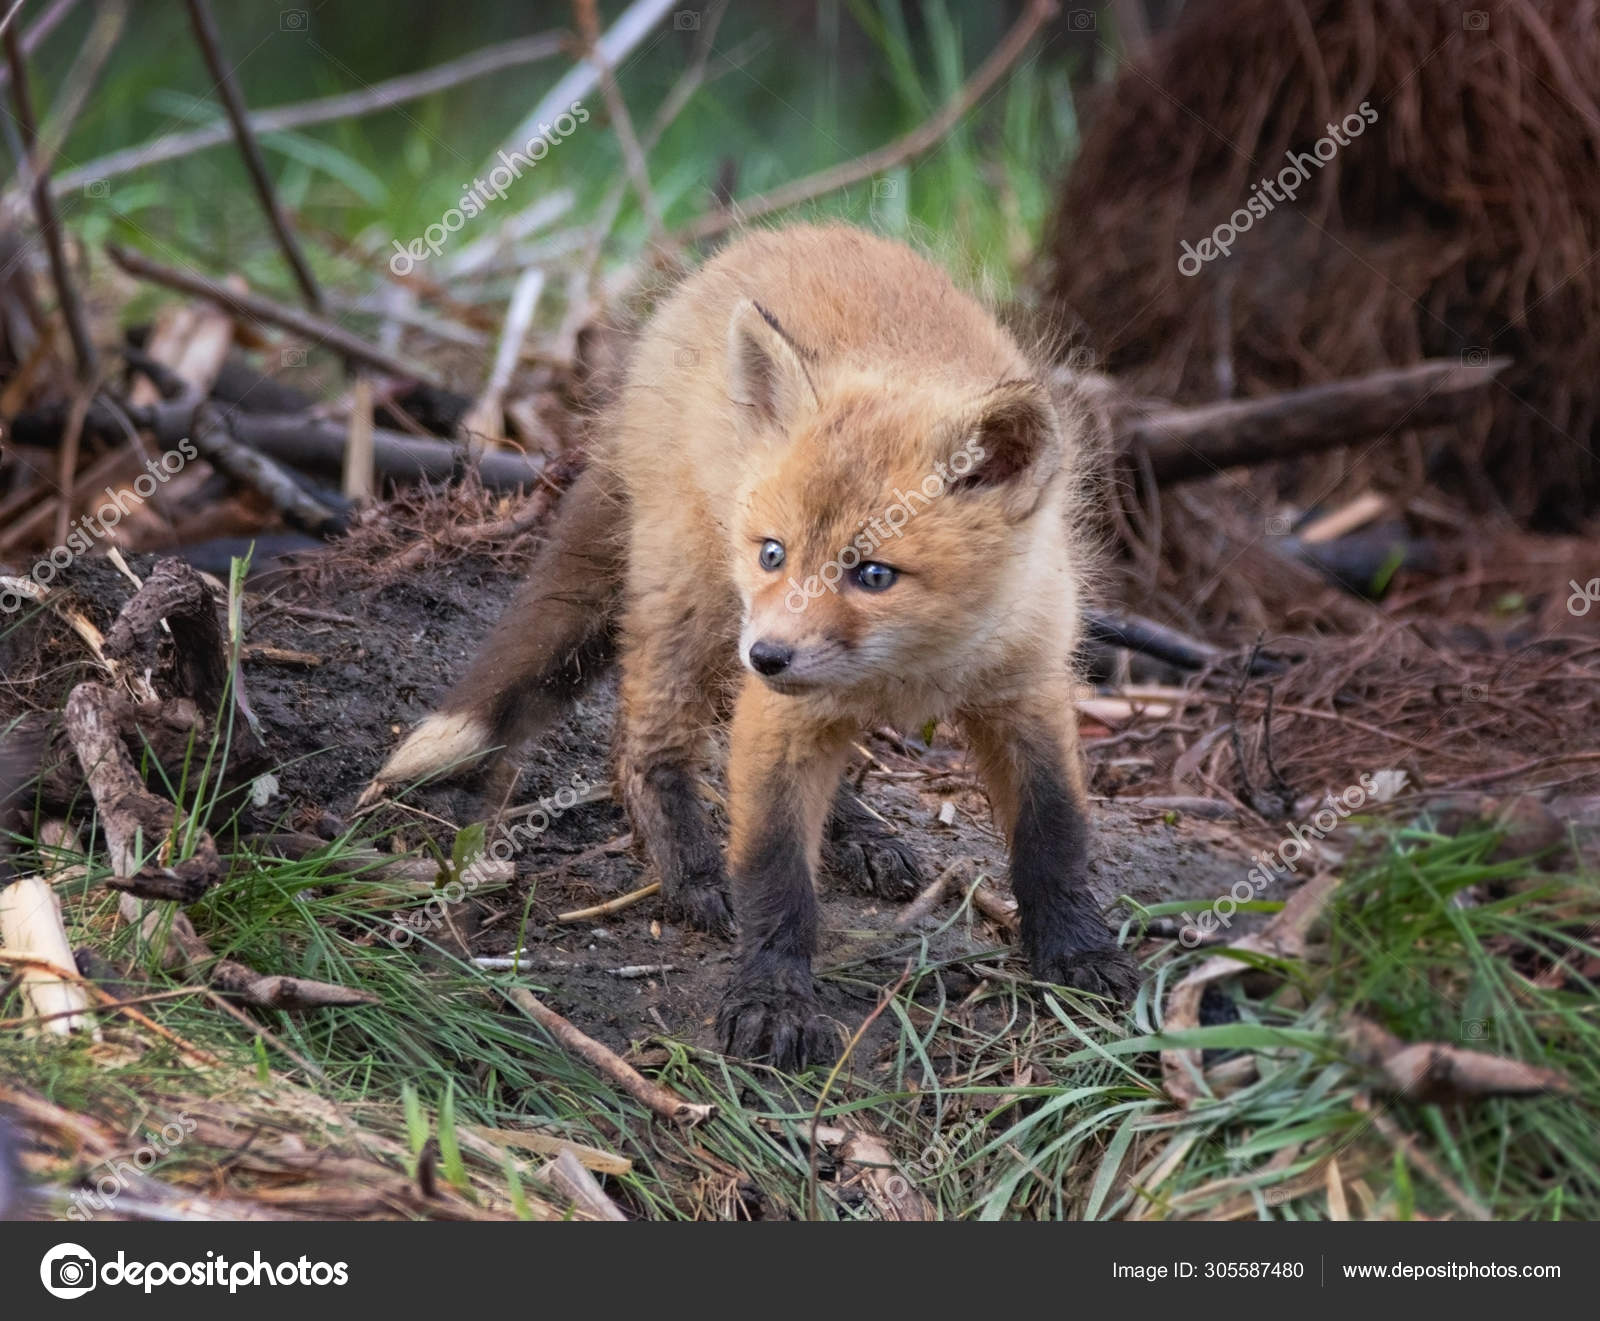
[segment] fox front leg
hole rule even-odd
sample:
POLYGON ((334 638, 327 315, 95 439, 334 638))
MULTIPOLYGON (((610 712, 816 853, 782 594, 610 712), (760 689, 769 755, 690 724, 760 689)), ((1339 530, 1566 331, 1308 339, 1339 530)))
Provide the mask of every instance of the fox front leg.
POLYGON ((1040 689, 1036 700, 964 714, 962 721, 979 762, 997 820, 1009 838, 1011 883, 1018 905, 1022 942, 1034 975, 1043 981, 1080 989, 1125 1002, 1137 991, 1141 978, 1135 961, 1118 947, 1088 886, 1088 810, 1071 693, 1060 687, 1040 689))
POLYGON ((776 1067, 791 1071, 837 1056, 839 1040, 835 1025, 822 1015, 811 973, 820 922, 814 880, 826 815, 849 747, 845 731, 817 728, 807 722, 801 702, 775 694, 752 676, 741 691, 734 715, 729 773, 731 827, 729 857, 738 940, 736 966, 718 1013, 718 1032, 725 1051, 748 1058, 765 1058, 776 1067))

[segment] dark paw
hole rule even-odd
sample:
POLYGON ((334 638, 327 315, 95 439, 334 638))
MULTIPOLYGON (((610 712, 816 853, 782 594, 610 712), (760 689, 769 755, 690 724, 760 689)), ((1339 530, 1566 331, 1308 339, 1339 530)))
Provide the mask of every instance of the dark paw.
POLYGON ((1034 973, 1038 980, 1099 995, 1119 1003, 1127 1003, 1135 996, 1143 980, 1135 959, 1117 947, 1097 947, 1091 949, 1066 951, 1036 955, 1032 961, 1034 973))
POLYGON ((903 902, 915 896, 924 883, 922 868, 914 850, 896 837, 834 841, 827 850, 826 865, 832 874, 859 890, 889 901, 903 902))
POLYGON ((716 1016, 718 1036, 724 1052, 746 1059, 762 1060, 785 1072, 796 1073, 810 1065, 829 1063, 838 1057, 840 1045, 836 1024, 822 1015, 814 994, 807 988, 802 994, 791 986, 772 981, 743 981, 730 986, 716 1016))
POLYGON ((668 919, 686 924, 698 930, 729 937, 733 934, 733 916, 725 881, 720 875, 698 878, 695 882, 664 886, 664 903, 668 919))
POLYGON ((832 874, 860 891, 891 901, 903 902, 913 897, 926 882, 917 852, 873 815, 847 789, 840 792, 830 817, 823 863, 832 874))

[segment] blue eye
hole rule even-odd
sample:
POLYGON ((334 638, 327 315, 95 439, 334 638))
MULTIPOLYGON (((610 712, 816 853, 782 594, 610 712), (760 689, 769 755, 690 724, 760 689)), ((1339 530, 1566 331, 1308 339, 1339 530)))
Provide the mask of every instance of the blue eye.
POLYGON ((856 570, 855 580, 862 589, 871 592, 880 592, 888 589, 898 579, 898 571, 886 565, 875 562, 865 562, 856 570))
POLYGON ((775 571, 781 567, 785 561, 785 549, 779 541, 769 538, 763 542, 759 552, 758 559, 761 566, 768 571, 775 571))

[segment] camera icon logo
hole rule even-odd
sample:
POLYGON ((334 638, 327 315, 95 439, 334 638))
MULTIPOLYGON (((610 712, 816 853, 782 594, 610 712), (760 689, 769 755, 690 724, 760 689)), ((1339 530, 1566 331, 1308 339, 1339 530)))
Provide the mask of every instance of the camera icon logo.
POLYGON ((309 27, 309 16, 307 11, 299 9, 280 10, 280 30, 289 33, 302 33, 307 31, 309 27))
POLYGON ((1461 1039, 1465 1041, 1481 1041, 1489 1038, 1492 1019, 1464 1019, 1461 1024, 1461 1039))
POLYGON ((1483 31, 1488 29, 1490 25, 1490 16, 1487 10, 1468 10, 1463 15, 1463 29, 1469 31, 1483 31))
POLYGON ((93 1256, 76 1243, 62 1243, 49 1250, 42 1260, 40 1270, 41 1281, 46 1291, 55 1297, 63 1299, 75 1299, 95 1289, 97 1282, 97 1264, 93 1256))
POLYGON ((90 198, 101 199, 108 197, 110 192, 109 179, 95 179, 84 184, 83 189, 84 195, 90 198))
POLYGON ((699 31, 701 24, 699 11, 691 10, 680 10, 674 12, 674 29, 678 31, 699 31))

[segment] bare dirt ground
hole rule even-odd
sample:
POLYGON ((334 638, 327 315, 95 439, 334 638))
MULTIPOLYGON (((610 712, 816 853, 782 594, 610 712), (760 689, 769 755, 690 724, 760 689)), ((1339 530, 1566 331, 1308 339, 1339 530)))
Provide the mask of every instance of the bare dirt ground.
MULTIPOLYGON (((355 569, 290 582, 254 613, 247 641, 322 658, 315 667, 256 661, 245 666, 246 690, 265 731, 284 796, 270 807, 280 819, 303 825, 345 815, 402 731, 426 713, 466 663, 515 587, 516 575, 488 560, 469 558, 440 569, 387 581, 381 567, 366 575, 355 569), (306 609, 349 618, 348 624, 301 613, 306 609)), ((607 902, 650 882, 648 867, 629 847, 626 817, 613 798, 562 812, 515 860, 514 889, 454 907, 445 945, 461 934, 472 956, 513 954, 522 944, 524 964, 557 1008, 585 1030, 618 1048, 662 1031, 705 1046, 732 948, 727 942, 666 922, 655 898, 600 920, 560 924, 557 914, 607 902), (635 979, 619 978, 613 969, 665 966, 672 971, 635 979)), ((968 862, 963 878, 1004 877, 1004 849, 960 750, 940 734, 926 751, 876 738, 854 768, 863 800, 911 843, 929 880, 954 861, 968 862), (940 806, 955 805, 953 824, 940 823, 940 806)), ((1143 903, 1221 895, 1249 866, 1239 829, 1156 809, 1103 804, 1098 813, 1092 882, 1106 905, 1125 895, 1143 903)), ((607 786, 615 682, 598 684, 565 722, 528 751, 514 803, 531 803, 581 782, 607 786)), ((820 968, 880 951, 885 985, 899 971, 892 952, 917 935, 892 931, 897 909, 830 875, 822 879, 824 927, 820 968)), ((448 857, 453 828, 468 825, 483 808, 474 788, 427 786, 373 816, 397 847, 416 847, 428 835, 448 857)), ((953 960, 994 947, 991 932, 958 924, 935 938, 934 957, 953 960)), ((826 981, 827 1008, 844 1023, 858 1022, 870 1008, 826 981)), ((942 911, 916 925, 929 933, 945 921, 942 911)))

